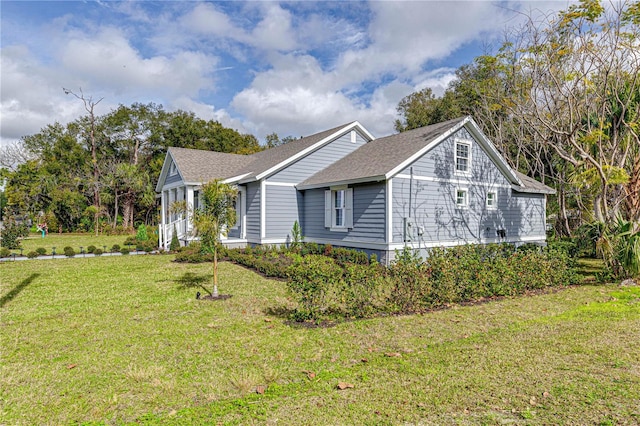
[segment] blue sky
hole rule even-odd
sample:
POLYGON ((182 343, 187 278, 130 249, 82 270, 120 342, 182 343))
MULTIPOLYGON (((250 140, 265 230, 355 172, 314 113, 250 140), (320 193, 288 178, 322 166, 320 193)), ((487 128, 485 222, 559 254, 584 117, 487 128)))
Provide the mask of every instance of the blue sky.
POLYGON ((531 9, 548 13, 568 8, 568 1, 477 1, 269 2, 188 2, 154 1, 120 2, 0 1, 1 52, 0 142, 5 145, 56 121, 65 123, 84 114, 81 102, 63 93, 62 86, 102 100, 95 111, 101 115, 120 104, 156 102, 168 110, 183 109, 263 139, 268 134, 304 136, 357 119, 376 136, 391 135, 397 114, 396 107, 401 98, 426 86, 441 94, 459 66, 484 53, 487 46, 497 48, 506 27, 519 25, 531 9))

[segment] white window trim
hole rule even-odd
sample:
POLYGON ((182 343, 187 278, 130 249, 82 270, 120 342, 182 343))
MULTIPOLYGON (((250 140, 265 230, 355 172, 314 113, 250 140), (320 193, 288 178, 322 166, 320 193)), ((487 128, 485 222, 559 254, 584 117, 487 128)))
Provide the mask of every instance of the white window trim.
POLYGON ((498 195, 497 191, 488 191, 486 195, 485 202, 485 204, 488 210, 495 210, 497 209, 498 195), (489 201, 489 194, 493 194, 492 204, 490 206, 489 201))
POLYGON ((473 145, 471 140, 463 139, 459 139, 455 138, 453 146, 454 154, 454 163, 453 161, 454 173, 456 175, 463 176, 467 176, 471 175, 472 163, 472 149, 473 145), (459 145, 466 145, 468 148, 467 167, 467 171, 461 171, 457 169, 457 159, 458 161, 457 146, 459 145))
POLYGON ((330 189, 325 191, 325 228, 329 228, 330 231, 335 232, 347 232, 353 228, 353 188, 349 188, 345 185, 343 186, 330 187, 330 189), (342 191, 345 190, 344 225, 342 226, 336 226, 335 201, 335 195, 337 191, 342 191))
POLYGON ((469 207, 469 189, 464 187, 456 187, 454 190, 454 201, 456 209, 468 209, 469 207), (459 204, 458 201, 458 192, 462 190, 465 194, 465 203, 463 204, 459 204))

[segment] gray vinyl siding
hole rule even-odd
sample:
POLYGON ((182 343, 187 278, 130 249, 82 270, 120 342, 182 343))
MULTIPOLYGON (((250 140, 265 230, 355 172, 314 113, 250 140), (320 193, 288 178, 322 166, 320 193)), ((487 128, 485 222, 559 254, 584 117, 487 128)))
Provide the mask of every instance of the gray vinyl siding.
POLYGON ((269 181, 292 183, 299 183, 350 153, 367 142, 356 130, 356 142, 352 144, 351 140, 350 131, 338 138, 273 175, 266 179, 269 181))
POLYGON ((519 230, 521 236, 545 236, 546 232, 546 216, 545 207, 546 209, 545 195, 541 194, 519 193, 513 190, 511 200, 511 205, 509 211, 510 214, 506 216, 507 226, 507 233, 510 229, 519 230))
POLYGON ((182 181, 180 174, 176 173, 175 175, 169 176, 165 179, 164 185, 166 185, 182 181))
POLYGON ((260 183, 251 183, 247 185, 246 200, 247 205, 246 208, 246 222, 247 228, 246 233, 247 239, 254 240, 260 238, 260 183))
POLYGON ((324 227, 324 195, 325 189, 315 189, 305 191, 303 234, 310 239, 330 240, 343 243, 348 247, 348 242, 385 243, 385 226, 386 222, 385 215, 385 183, 374 183, 373 184, 353 185, 353 228, 346 232, 331 231, 324 227))
POLYGON ((518 241, 524 237, 545 236, 544 212, 545 202, 544 195, 534 194, 519 194, 506 187, 494 187, 478 184, 459 185, 449 182, 414 181, 411 185, 409 179, 393 178, 393 243, 400 243, 404 242, 404 217, 412 224, 409 232, 412 243, 416 245, 423 243, 473 243, 499 241, 497 230, 506 230, 506 240, 518 241), (457 188, 468 189, 469 205, 465 208, 457 208, 455 199, 457 188), (497 194, 497 203, 495 209, 486 208, 486 192, 493 192, 497 194), (422 228, 423 236, 418 235, 418 228, 422 228), (411 187, 411 200, 408 199, 411 187))
POLYGON ((303 201, 303 195, 292 186, 284 186, 266 185, 266 238, 278 238, 285 239, 290 236, 293 225, 296 220, 300 223, 300 211, 303 201))
POLYGON ((462 128, 436 146, 401 172, 401 174, 409 175, 413 169, 413 175, 423 176, 438 179, 438 180, 447 179, 491 184, 496 185, 507 185, 511 182, 504 176, 478 142, 474 140, 465 128, 462 128), (465 140, 469 140, 472 142, 471 151, 471 172, 469 176, 460 176, 455 174, 455 162, 454 152, 456 139, 465 140))

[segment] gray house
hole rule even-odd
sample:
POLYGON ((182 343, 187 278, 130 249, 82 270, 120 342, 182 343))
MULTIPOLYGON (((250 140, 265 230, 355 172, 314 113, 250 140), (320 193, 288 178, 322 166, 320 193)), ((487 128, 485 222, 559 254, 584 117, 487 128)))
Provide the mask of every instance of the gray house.
POLYGON ((192 239, 192 226, 188 216, 172 214, 170 204, 181 199, 197 209, 199 202, 198 191, 202 183, 217 178, 236 185, 239 191, 236 203, 237 220, 224 242, 230 246, 286 244, 291 241, 291 231, 295 220, 301 225, 305 241, 359 249, 376 254, 383 263, 391 261, 396 250, 407 247, 420 250, 422 255, 431 247, 475 243, 508 242, 518 244, 529 242, 545 244, 546 195, 554 193, 552 189, 512 169, 469 116, 390 136, 376 139, 357 121, 248 156, 178 148, 169 148, 156 189, 162 196, 162 217, 159 231, 161 247, 168 248, 174 226, 182 242, 192 239))

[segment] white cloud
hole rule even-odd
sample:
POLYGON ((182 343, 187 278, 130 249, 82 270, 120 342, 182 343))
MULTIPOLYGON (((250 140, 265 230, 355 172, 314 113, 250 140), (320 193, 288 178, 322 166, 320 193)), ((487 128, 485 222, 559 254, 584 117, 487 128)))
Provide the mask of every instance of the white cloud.
POLYGON ((175 95, 180 94, 196 96, 199 90, 207 87, 211 82, 208 76, 217 64, 217 58, 198 52, 183 51, 172 57, 156 56, 145 58, 131 46, 120 30, 113 28, 104 28, 94 37, 76 36, 66 41, 61 54, 62 65, 80 79, 89 81, 99 86, 108 88, 118 95, 125 93, 141 95, 175 95))

